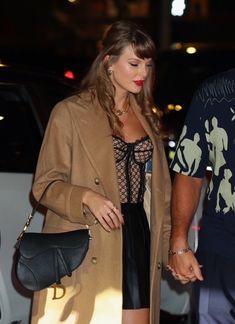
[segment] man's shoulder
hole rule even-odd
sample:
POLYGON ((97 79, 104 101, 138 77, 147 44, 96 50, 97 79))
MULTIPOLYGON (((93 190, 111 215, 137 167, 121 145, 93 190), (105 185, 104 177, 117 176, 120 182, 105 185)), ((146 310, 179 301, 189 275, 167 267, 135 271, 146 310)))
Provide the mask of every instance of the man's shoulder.
POLYGON ((230 101, 235 99, 235 67, 234 69, 230 69, 216 74, 209 77, 200 85, 195 93, 195 98, 201 101, 205 107, 208 106, 213 106, 217 103, 221 103, 225 101, 230 101))
POLYGON ((229 69, 212 75, 206 79, 203 83, 212 83, 216 81, 225 80, 231 80, 235 81, 235 68, 231 69, 229 69))

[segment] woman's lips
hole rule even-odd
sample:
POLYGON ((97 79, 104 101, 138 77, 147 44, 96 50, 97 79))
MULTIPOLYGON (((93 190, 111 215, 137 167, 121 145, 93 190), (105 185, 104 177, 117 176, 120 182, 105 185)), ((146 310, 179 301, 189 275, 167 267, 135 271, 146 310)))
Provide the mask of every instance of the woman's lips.
POLYGON ((142 80, 137 80, 133 82, 138 86, 143 86, 144 81, 142 80))

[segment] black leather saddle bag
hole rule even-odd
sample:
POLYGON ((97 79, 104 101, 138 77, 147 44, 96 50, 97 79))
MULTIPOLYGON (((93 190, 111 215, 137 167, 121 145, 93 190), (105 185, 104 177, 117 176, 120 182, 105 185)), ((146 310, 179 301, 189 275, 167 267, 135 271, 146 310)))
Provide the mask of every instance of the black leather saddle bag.
POLYGON ((19 245, 17 255, 16 274, 18 279, 23 286, 28 289, 34 291, 40 290, 48 287, 55 283, 60 283, 60 279, 66 275, 71 276, 73 271, 81 264, 87 253, 89 245, 89 234, 88 229, 82 229, 68 232, 58 233, 25 233, 23 238, 19 245))

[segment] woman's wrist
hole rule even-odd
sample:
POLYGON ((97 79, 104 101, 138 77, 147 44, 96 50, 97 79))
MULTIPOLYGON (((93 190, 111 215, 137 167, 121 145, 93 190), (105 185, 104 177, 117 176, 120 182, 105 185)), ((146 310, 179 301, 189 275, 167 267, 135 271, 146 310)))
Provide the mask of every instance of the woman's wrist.
POLYGON ((91 189, 87 189, 83 195, 82 202, 84 204, 88 206, 89 205, 89 201, 90 197, 93 192, 91 189))

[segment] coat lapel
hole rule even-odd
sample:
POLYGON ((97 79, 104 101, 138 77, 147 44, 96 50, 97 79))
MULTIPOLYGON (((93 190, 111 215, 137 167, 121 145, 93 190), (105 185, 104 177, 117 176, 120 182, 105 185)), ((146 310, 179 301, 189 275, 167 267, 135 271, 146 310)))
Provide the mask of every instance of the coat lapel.
POLYGON ((79 108, 80 108, 76 117, 77 118, 76 123, 78 126, 77 130, 78 132, 83 146, 89 159, 99 178, 100 182, 104 189, 106 196, 110 197, 114 197, 116 201, 114 203, 119 204, 119 199, 118 186, 113 148, 112 139, 112 132, 106 114, 95 99, 94 102, 80 105, 79 102, 79 108))

